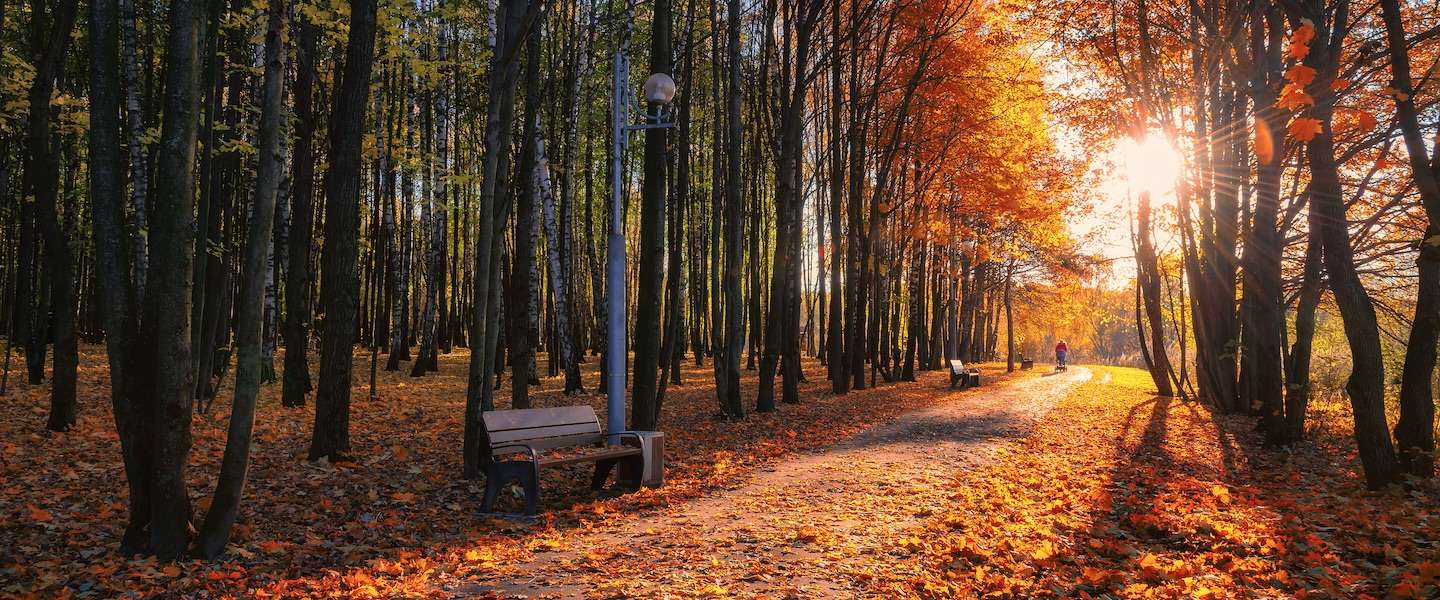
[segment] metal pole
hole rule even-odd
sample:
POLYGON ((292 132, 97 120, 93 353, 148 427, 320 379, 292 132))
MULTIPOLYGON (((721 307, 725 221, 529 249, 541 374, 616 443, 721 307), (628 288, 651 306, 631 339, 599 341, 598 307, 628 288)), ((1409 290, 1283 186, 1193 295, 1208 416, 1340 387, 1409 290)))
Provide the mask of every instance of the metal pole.
POLYGON ((626 387, 626 340, 625 311, 627 306, 625 276, 626 264, 622 198, 623 156, 627 143, 627 101, 626 94, 628 62, 622 53, 615 52, 612 109, 611 228, 608 240, 607 277, 607 429, 610 434, 608 444, 619 444, 619 436, 614 433, 626 429, 625 391, 626 387))

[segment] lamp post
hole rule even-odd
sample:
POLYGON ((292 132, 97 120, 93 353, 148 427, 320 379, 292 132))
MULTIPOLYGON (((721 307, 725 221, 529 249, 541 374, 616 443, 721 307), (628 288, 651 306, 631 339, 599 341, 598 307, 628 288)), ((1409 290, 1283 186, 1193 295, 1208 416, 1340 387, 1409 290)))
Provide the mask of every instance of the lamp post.
POLYGON ((646 100, 659 106, 655 114, 641 114, 640 122, 630 123, 630 105, 635 98, 628 81, 629 58, 617 50, 614 56, 614 71, 612 83, 612 111, 611 226, 608 239, 607 278, 607 344, 606 359, 607 429, 610 433, 608 444, 619 444, 617 432, 625 428, 626 355, 627 350, 625 314, 627 299, 625 283, 626 263, 622 197, 623 157, 628 146, 629 133, 633 131, 675 127, 672 116, 666 109, 673 100, 676 88, 673 78, 663 73, 654 73, 648 77, 643 87, 646 100))

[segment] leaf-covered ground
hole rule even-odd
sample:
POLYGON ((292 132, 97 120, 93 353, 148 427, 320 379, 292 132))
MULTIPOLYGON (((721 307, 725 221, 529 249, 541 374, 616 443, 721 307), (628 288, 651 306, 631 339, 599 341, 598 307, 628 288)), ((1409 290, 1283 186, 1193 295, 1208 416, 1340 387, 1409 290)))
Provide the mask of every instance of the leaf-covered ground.
MULTIPOLYGON (((443 356, 440 374, 418 379, 381 372, 379 401, 366 400, 367 355, 358 355, 352 426, 356 463, 320 466, 303 461, 312 411, 278 407, 278 386, 263 391, 250 488, 229 561, 165 565, 114 556, 124 517, 124 486, 96 348, 87 348, 81 365, 81 424, 65 435, 43 431, 47 389, 20 385, 0 403, 0 597, 105 597, 154 594, 184 597, 458 597, 527 591, 555 596, 744 596, 1248 598, 1257 597, 1434 597, 1440 569, 1440 494, 1433 485, 1365 493, 1341 431, 1318 431, 1313 441, 1286 452, 1261 449, 1248 418, 1215 418, 1200 405, 1153 397, 1143 371, 1094 367, 1094 377, 1071 388, 1035 373, 961 394, 945 391, 942 373, 837 398, 825 390, 820 365, 808 362, 804 402, 734 424, 715 420, 709 367, 686 366, 686 386, 671 389, 665 416, 669 465, 666 487, 610 498, 589 493, 583 467, 549 475, 543 483, 547 516, 536 524, 477 516, 479 484, 458 479, 465 353, 443 356), (847 474, 842 465, 867 461, 905 423, 929 423, 933 414, 979 414, 1012 404, 1033 407, 1023 428, 1003 427, 983 445, 984 460, 943 462, 939 471, 868 468, 847 474)), ((222 444, 228 391, 209 414, 198 417, 191 477, 199 506, 209 494, 222 444)), ((604 403, 601 396, 560 397, 557 378, 543 380, 539 404, 604 403)), ((954 430, 920 427, 916 443, 957 444, 954 430)), ((585 382, 596 387, 593 361, 585 382)))
MULTIPOLYGON (((825 447, 896 415, 937 403, 934 382, 888 385, 840 397, 830 394, 819 363, 804 363, 812 382, 802 386, 802 402, 768 414, 751 414, 741 423, 717 421, 711 366, 684 365, 684 386, 670 386, 664 409, 668 467, 665 487, 611 498, 590 493, 585 466, 547 472, 541 485, 546 517, 537 524, 481 517, 478 512, 481 483, 460 479, 460 452, 467 353, 462 349, 441 357, 439 373, 411 379, 407 371, 378 374, 379 401, 368 400, 369 353, 357 353, 351 422, 354 463, 314 464, 304 461, 314 409, 279 406, 279 383, 262 387, 246 498, 227 562, 168 565, 114 555, 125 520, 125 485, 109 405, 103 352, 97 345, 82 348, 79 423, 69 433, 53 434, 44 429, 49 387, 23 384, 23 361, 12 362, 11 391, 0 402, 0 596, 101 597, 169 592, 192 596, 245 595, 383 595, 431 593, 430 576, 441 567, 460 573, 506 569, 507 559, 555 544, 568 533, 619 519, 626 520, 744 482, 751 473, 794 452, 825 447)), ((211 493, 223 447, 230 392, 226 387, 208 415, 197 415, 189 477, 199 520, 211 493)), ((564 397, 562 377, 544 378, 532 401, 539 407, 589 402, 604 419, 604 395, 597 393, 596 358, 584 366, 587 395, 564 397)), ((744 390, 755 390, 755 372, 743 371, 744 390)), ((508 376, 496 400, 508 404, 508 376)))
POLYGON ((1203 406, 1154 396, 1147 374, 1140 370, 1103 368, 1102 375, 1059 403, 1028 440, 1006 451, 1003 459, 987 470, 960 474, 950 484, 951 507, 911 534, 914 554, 874 589, 882 595, 931 597, 1314 598, 1432 598, 1440 596, 1440 516, 1434 484, 1366 493, 1342 431, 1314 431, 1314 441, 1285 452, 1262 449, 1251 418, 1212 416, 1203 406))

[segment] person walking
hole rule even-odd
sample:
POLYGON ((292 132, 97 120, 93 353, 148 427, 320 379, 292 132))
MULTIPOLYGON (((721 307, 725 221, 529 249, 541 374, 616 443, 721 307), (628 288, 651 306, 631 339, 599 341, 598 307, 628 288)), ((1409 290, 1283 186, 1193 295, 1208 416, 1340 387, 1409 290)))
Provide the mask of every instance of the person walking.
POLYGON ((1068 352, 1068 345, 1064 340, 1060 340, 1055 347, 1055 353, 1057 369, 1062 370, 1066 369, 1066 360, 1068 352))

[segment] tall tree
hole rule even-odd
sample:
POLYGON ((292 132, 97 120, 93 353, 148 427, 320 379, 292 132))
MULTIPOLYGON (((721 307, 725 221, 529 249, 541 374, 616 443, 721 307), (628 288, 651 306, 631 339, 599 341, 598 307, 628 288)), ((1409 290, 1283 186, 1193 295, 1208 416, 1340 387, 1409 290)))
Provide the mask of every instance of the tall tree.
MULTIPOLYGON (((668 175, 667 146, 668 130, 664 128, 645 129, 644 144, 644 174, 641 193, 639 277, 636 304, 631 414, 631 430, 653 430, 658 422, 657 403, 659 361, 661 352, 660 311, 663 301, 666 184, 668 175)), ((656 0, 653 7, 650 66, 650 73, 673 74, 671 39, 672 16, 670 0, 656 0)), ((647 100, 648 113, 655 114, 664 109, 661 105, 647 100)))
POLYGON ((357 246, 362 139, 369 92, 376 33, 376 0, 356 0, 351 6, 350 27, 343 70, 329 128, 330 169, 326 179, 326 213, 322 260, 321 297, 324 304, 325 323, 322 332, 321 360, 317 393, 315 422, 309 454, 311 460, 327 457, 332 460, 343 458, 349 450, 349 409, 358 305, 357 246))
POLYGON ((276 198, 283 172, 284 156, 280 127, 285 71, 284 27, 286 9, 284 0, 268 0, 260 119, 258 130, 258 166, 243 256, 240 296, 237 302, 236 340, 237 344, 234 395, 225 449, 213 499, 196 541, 198 554, 214 559, 223 553, 238 513, 248 472, 255 408, 261 377, 261 345, 263 297, 270 270, 268 263, 276 198))
POLYGON ((316 161, 313 146, 317 116, 314 107, 314 85, 316 77, 316 50, 318 35, 315 24, 301 11, 296 11, 299 28, 296 50, 296 81, 293 93, 296 118, 295 128, 292 209, 293 220, 290 227, 289 264, 285 285, 284 368, 282 379, 282 403, 286 406, 303 406, 307 395, 312 389, 308 356, 311 309, 311 275, 310 264, 314 211, 312 204, 316 161))
MULTIPOLYGON (((195 256, 195 162, 199 124, 203 4, 190 0, 175 0, 171 6, 166 58, 164 111, 157 154, 156 187, 150 215, 150 259, 139 331, 139 346, 132 352, 137 363, 134 399, 139 419, 145 421, 137 438, 144 445, 148 464, 150 513, 148 549, 164 561, 182 558, 190 542, 191 508, 186 480, 194 390, 192 326, 192 284, 195 256)), ((140 473, 128 473, 132 477, 146 477, 140 473)))
POLYGON ((1419 191, 1427 222, 1417 259, 1418 291, 1401 379, 1400 416, 1394 430, 1401 468, 1411 475, 1427 478, 1433 476, 1435 465, 1435 410, 1432 386, 1436 360, 1436 344, 1440 334, 1440 151, 1432 157, 1421 129, 1419 114, 1415 102, 1416 87, 1410 72, 1409 44, 1399 0, 1380 0, 1385 25, 1397 119, 1405 144, 1414 182, 1419 191))
MULTIPOLYGON (((67 233, 61 225, 57 197, 59 193, 59 159, 53 140, 51 117, 51 96, 62 71, 76 15, 77 0, 60 0, 48 11, 43 0, 31 0, 31 42, 36 68, 29 92, 29 108, 26 139, 25 191, 34 197, 35 210, 43 237, 51 313, 49 335, 54 341, 54 367, 52 376, 51 407, 47 428, 53 431, 65 431, 76 421, 75 389, 78 358, 75 331, 76 296, 74 286, 74 256, 67 233)), ((38 383, 44 367, 31 360, 31 383, 38 383)))

